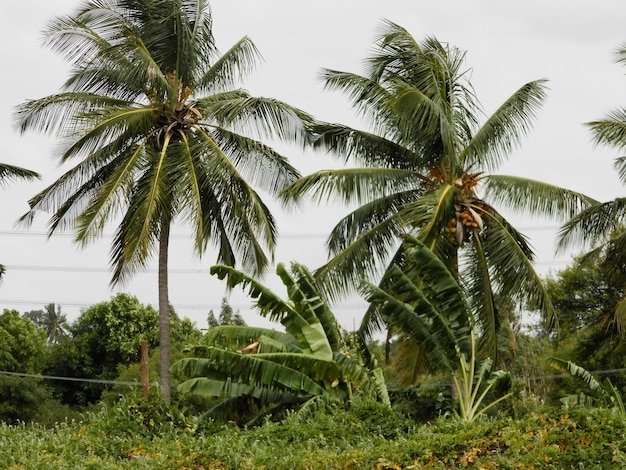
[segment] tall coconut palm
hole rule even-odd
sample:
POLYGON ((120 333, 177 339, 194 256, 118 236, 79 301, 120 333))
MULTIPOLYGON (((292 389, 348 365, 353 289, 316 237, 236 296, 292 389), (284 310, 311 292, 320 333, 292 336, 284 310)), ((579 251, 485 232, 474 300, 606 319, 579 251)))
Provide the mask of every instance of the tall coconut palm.
MULTIPOLYGON (((300 179, 284 191, 285 200, 298 200, 308 194, 320 201, 333 197, 359 206, 335 226, 327 241, 331 259, 316 271, 316 276, 327 284, 332 297, 341 295, 357 284, 361 277, 376 278, 388 263, 402 263, 402 253, 398 249, 402 234, 414 234, 447 263, 466 288, 483 329, 492 333, 484 337, 493 350, 498 322, 497 297, 502 296, 541 310, 547 318, 553 319, 553 308, 532 263, 534 254, 526 237, 514 228, 496 207, 498 203, 531 215, 569 216, 589 202, 586 196, 551 185, 523 178, 489 174, 505 160, 527 132, 545 97, 546 83, 542 80, 527 83, 515 92, 490 116, 479 125, 483 112, 477 101, 464 64, 465 52, 430 37, 418 43, 403 27, 385 21, 375 51, 368 59, 367 75, 330 70, 323 71, 326 89, 343 91, 350 97, 353 106, 371 127, 369 131, 338 124, 318 123, 312 127, 316 146, 361 167, 321 171, 300 179)), ((383 324, 372 309, 364 318, 363 330, 369 334, 383 324)))
MULTIPOLYGON (((12 165, 3 163, 0 163, 0 187, 13 180, 27 180, 36 179, 40 178, 40 175, 34 171, 12 165)), ((0 281, 1 281, 6 271, 5 265, 0 264, 0 281)))
POLYGON ((169 401, 169 350, 168 247, 170 229, 177 220, 193 226, 195 250, 201 255, 211 240, 218 252, 217 261, 257 274, 267 268, 278 232, 274 218, 256 190, 275 193, 299 175, 285 158, 261 141, 268 137, 295 141, 300 136, 305 113, 275 99, 254 97, 238 86, 239 80, 252 70, 259 56, 251 40, 245 36, 220 56, 212 32, 212 19, 207 0, 85 0, 74 16, 54 19, 45 32, 47 44, 73 64, 71 74, 60 93, 24 103, 15 113, 21 130, 56 132, 66 145, 57 158, 64 164, 77 163, 30 201, 31 209, 22 219, 27 224, 38 211, 51 212, 50 235, 66 227, 75 228, 77 242, 84 245, 100 235, 107 221, 119 222, 111 247, 112 283, 122 282, 147 263, 152 255, 158 253, 160 334, 160 382, 164 398, 169 401))
MULTIPOLYGON (((626 271, 626 229, 626 198, 618 197, 611 201, 603 202, 597 202, 574 216, 563 225, 559 233, 558 248, 563 249, 574 246, 580 246, 590 250, 585 257, 596 257, 605 268, 622 273, 626 271)), ((592 134, 596 145, 605 145, 615 148, 620 151, 626 150, 626 108, 619 108, 610 112, 601 119, 586 123, 592 134)), ((612 331, 623 336, 626 331, 626 298, 622 298, 609 318, 602 319, 612 331)), ((626 156, 620 156, 614 160, 614 167, 621 183, 626 184, 626 156)), ((617 52, 619 62, 626 65, 626 46, 617 52)))

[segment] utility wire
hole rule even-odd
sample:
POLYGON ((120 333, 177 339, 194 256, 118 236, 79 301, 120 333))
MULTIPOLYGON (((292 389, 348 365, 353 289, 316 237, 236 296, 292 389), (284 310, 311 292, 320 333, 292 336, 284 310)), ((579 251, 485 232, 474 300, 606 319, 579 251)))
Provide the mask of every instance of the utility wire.
MULTIPOLYGON (((139 382, 108 380, 55 376, 35 374, 14 372, 4 371, 0 371, 0 374, 5 375, 22 377, 27 378, 33 378, 55 380, 91 383, 96 383, 113 385, 142 386, 143 384, 139 382)), ((522 378, 527 381, 552 380, 561 378, 574 377, 570 374, 551 374, 553 375, 535 376, 522 378)), ((592 375, 604 375, 621 373, 626 372, 626 368, 613 369, 588 372, 592 375)), ((428 383, 423 385, 427 387, 446 386, 448 383, 439 382, 441 383, 428 383)), ((153 383, 149 386, 158 387, 159 383, 153 383)))
MULTIPOLYGON (((54 376, 35 374, 12 372, 6 371, 0 371, 0 374, 12 376, 16 376, 28 378, 48 379, 53 380, 69 381, 80 382, 95 383, 115 385, 142 386, 143 384, 139 382, 118 381, 112 380, 89 379, 87 378, 78 378, 54 376)), ((154 383, 150 386, 158 386, 158 384, 154 383)))

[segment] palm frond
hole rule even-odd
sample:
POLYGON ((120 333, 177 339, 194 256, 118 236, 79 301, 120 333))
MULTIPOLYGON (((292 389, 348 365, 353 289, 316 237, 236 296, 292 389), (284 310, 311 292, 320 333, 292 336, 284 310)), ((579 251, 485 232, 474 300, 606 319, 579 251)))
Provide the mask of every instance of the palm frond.
POLYGON ((198 104, 201 110, 216 119, 219 125, 227 126, 235 131, 259 138, 277 138, 284 141, 304 143, 307 139, 306 124, 312 121, 311 116, 297 108, 275 99, 259 97, 245 96, 247 97, 237 97, 229 100, 211 101, 199 99, 198 104))
POLYGON ((500 327, 500 320, 492 285, 488 259, 485 253, 480 235, 474 234, 472 242, 464 253, 465 265, 460 267, 461 275, 467 294, 468 301, 474 314, 475 321, 481 334, 478 346, 484 357, 490 357, 496 363, 498 355, 497 334, 500 327))
POLYGON ((328 201, 335 199, 346 204, 351 204, 355 202, 359 204, 366 204, 378 198, 390 198, 389 194, 414 190, 420 187, 422 176, 414 171, 389 168, 346 168, 342 169, 323 170, 301 178, 283 190, 281 194, 284 199, 301 199, 306 193, 319 202, 328 201))
POLYGON ((384 269, 384 265, 393 249, 401 243, 398 234, 399 225, 396 217, 392 217, 360 233, 358 237, 336 253, 327 263, 315 270, 314 275, 319 285, 330 299, 337 299, 342 295, 355 290, 361 280, 374 278, 384 269))
POLYGON ((197 81, 198 92, 209 92, 213 93, 235 87, 238 82, 246 77, 249 73, 253 71, 261 57, 260 53, 250 38, 246 36, 240 39, 219 57, 203 74, 197 81))
POLYGON ((390 108, 390 101, 393 97, 384 86, 358 74, 326 69, 321 72, 325 90, 341 91, 346 94, 359 115, 381 135, 397 136, 397 120, 390 108))
MULTIPOLYGON (((231 132, 223 128, 215 128, 210 131, 208 127, 204 129, 205 135, 210 135, 219 146, 222 151, 229 159, 242 177, 254 185, 275 195, 286 186, 295 182, 300 175, 297 169, 290 164, 288 159, 267 145, 243 135, 231 132)), ((200 141, 197 146, 203 146, 200 141)))
POLYGON ((554 218, 565 219, 573 217, 582 210, 597 203, 597 201, 581 193, 542 182, 521 177, 504 175, 486 175, 482 180, 485 197, 489 199, 492 205, 501 205, 523 215, 542 216, 548 216, 554 218))
POLYGON ((475 167, 484 168, 490 171, 496 170, 506 158, 510 155, 511 151, 519 146, 521 139, 527 135, 530 129, 532 121, 545 100, 546 94, 546 80, 537 80, 526 84, 519 89, 498 108, 479 129, 461 153, 459 157, 465 167, 470 168, 475 167))
POLYGON ((608 113, 604 119, 590 122, 586 124, 593 135, 595 143, 599 145, 607 145, 621 149, 626 148, 626 109, 617 109, 608 113))
POLYGON ((612 201, 594 204, 586 208, 570 219, 559 229, 557 243, 557 248, 559 251, 575 244, 582 244, 588 246, 596 246, 597 244, 606 242, 612 233, 621 226, 626 217, 626 198, 617 198, 612 201))
POLYGON ((40 175, 37 172, 20 167, 4 163, 0 163, 0 186, 6 185, 9 181, 22 179, 25 180, 40 179, 40 175))
POLYGON ((422 166, 421 156, 396 142, 378 134, 333 123, 316 122, 308 126, 308 130, 311 135, 313 147, 325 150, 347 163, 349 159, 363 166, 374 168, 378 167, 404 169, 411 170, 422 166))
POLYGON ((534 254, 524 235, 519 232, 502 216, 493 210, 490 215, 489 223, 482 233, 482 239, 485 256, 489 263, 492 282, 496 290, 498 296, 520 303, 531 309, 539 311, 549 327, 557 327, 557 318, 550 297, 542 280, 533 265, 534 254))

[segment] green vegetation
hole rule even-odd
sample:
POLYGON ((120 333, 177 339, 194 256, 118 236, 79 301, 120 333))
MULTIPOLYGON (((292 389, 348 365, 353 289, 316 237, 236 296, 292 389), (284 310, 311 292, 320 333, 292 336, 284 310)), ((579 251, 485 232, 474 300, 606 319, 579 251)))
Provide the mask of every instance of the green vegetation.
POLYGON ((323 468, 392 470, 409 468, 436 469, 459 468, 493 469, 497 468, 528 469, 556 468, 567 469, 581 468, 590 469, 622 468, 626 463, 626 422, 606 410, 554 409, 532 412, 520 419, 502 418, 476 421, 470 425, 442 417, 427 425, 418 425, 396 414, 386 406, 373 402, 360 402, 347 409, 337 406, 319 411, 305 423, 291 415, 279 423, 267 422, 255 428, 243 429, 229 424, 205 428, 196 427, 194 422, 179 420, 174 412, 159 400, 124 400, 111 407, 86 415, 79 421, 61 423, 51 430, 35 425, 0 426, 0 468, 73 469, 131 469, 138 468, 203 469, 318 469, 323 468))
POLYGON ((377 396, 388 405, 389 401, 382 371, 365 346, 353 341, 341 331, 314 278, 304 266, 293 263, 290 272, 280 263, 276 271, 287 290, 290 299, 283 300, 269 289, 241 272, 226 266, 214 266, 211 271, 222 279, 227 278, 229 287, 242 285, 255 300, 260 314, 282 324, 286 332, 240 325, 225 325, 211 328, 198 345, 191 348, 189 358, 182 359, 172 366, 175 376, 188 379, 179 385, 179 391, 223 399, 207 413, 206 417, 236 417, 241 424, 258 420, 260 416, 280 413, 290 409, 307 410, 327 401, 350 402, 356 396, 377 396))
POLYGON ((259 56, 251 39, 244 37, 220 56, 213 35, 209 5, 207 0, 83 1, 75 16, 54 19, 45 30, 46 44, 71 63, 71 74, 60 93, 23 103, 15 114, 21 133, 30 130, 57 134, 66 143, 57 158, 60 163, 79 162, 29 201, 30 209, 20 220, 28 224, 40 212, 51 214, 50 235, 69 226, 76 229, 76 241, 85 245, 99 236, 110 221, 119 222, 111 246, 112 283, 123 282, 157 254, 159 272, 160 386, 166 400, 170 400, 170 382, 168 254, 170 228, 178 221, 192 225, 194 249, 201 255, 211 241, 218 249, 218 262, 229 265, 239 264, 258 275, 268 266, 276 244, 277 230, 273 216, 257 191, 274 194, 300 176, 284 157, 258 139, 303 140, 303 123, 310 119, 305 113, 278 100, 254 97, 236 85, 251 72, 259 56))
MULTIPOLYGON (((79 162, 30 201, 26 224, 40 211, 52 212, 50 234, 72 223, 79 243, 87 244, 112 220, 119 222, 111 248, 112 283, 123 281, 157 254, 159 271, 159 311, 124 293, 88 307, 70 324, 55 303, 25 314, 6 309, 0 318, 0 468, 51 468, 294 469, 602 468, 626 466, 626 376, 623 363, 626 327, 623 199, 603 204, 577 192, 518 177, 491 174, 522 141, 546 95, 543 79, 523 85, 484 121, 464 64, 465 52, 430 37, 419 43, 401 26, 386 21, 364 76, 331 70, 323 72, 327 88, 345 91, 374 128, 369 132, 320 121, 278 100, 254 97, 236 86, 259 58, 254 44, 245 36, 223 55, 218 55, 206 0, 85 0, 74 17, 56 18, 45 31, 48 44, 72 63, 71 75, 59 94, 23 103, 15 113, 20 130, 55 131, 66 141, 58 160, 79 162), (191 223, 198 255, 214 242, 220 263, 210 270, 232 288, 246 289, 261 316, 281 325, 282 330, 248 326, 224 298, 219 316, 208 312, 209 331, 203 335, 190 320, 178 318, 168 299, 167 280, 169 230, 176 221, 191 223), (288 295, 278 296, 259 281, 275 248, 278 227, 256 189, 293 203, 310 194, 319 201, 334 195, 357 208, 338 223, 329 238, 330 261, 312 272, 298 262, 275 267, 288 295), (513 227, 496 206, 569 220, 561 229, 561 247, 582 240, 593 250, 574 259, 572 266, 545 280, 536 275, 529 240, 513 227), (324 149, 362 168, 321 171, 302 178, 288 160, 261 141, 274 138, 324 149), (359 290, 369 303, 358 332, 341 330, 331 303, 350 290, 359 290), (539 324, 521 327, 519 318, 522 308, 539 313, 539 324), (149 348, 149 387, 138 389, 146 377, 141 345, 149 348), (373 334, 386 328, 385 344, 374 341, 373 334), (555 365, 568 374, 554 374, 555 365)), ((589 124, 597 143, 626 148, 626 112, 589 124)), ((36 178, 35 172, 0 164, 0 180, 36 178)), ((626 182, 626 157, 615 161, 621 179, 626 182)))

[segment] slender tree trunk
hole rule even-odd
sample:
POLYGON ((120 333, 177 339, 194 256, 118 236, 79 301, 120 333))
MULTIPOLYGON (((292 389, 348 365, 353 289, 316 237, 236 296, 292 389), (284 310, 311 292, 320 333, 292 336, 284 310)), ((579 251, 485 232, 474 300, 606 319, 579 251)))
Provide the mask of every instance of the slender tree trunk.
POLYGON ((161 227, 159 246, 158 277, 159 318, 160 367, 160 385, 165 403, 170 403, 171 398, 170 379, 170 309, 168 283, 168 256, 170 225, 169 221, 163 221, 161 227))

